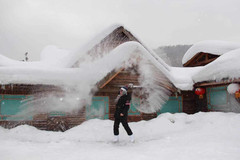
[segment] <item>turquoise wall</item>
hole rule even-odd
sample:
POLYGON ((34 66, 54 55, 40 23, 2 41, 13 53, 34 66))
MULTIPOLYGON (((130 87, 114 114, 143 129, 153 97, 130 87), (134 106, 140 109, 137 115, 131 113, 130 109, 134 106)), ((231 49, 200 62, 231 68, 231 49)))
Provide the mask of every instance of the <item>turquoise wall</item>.
POLYGON ((170 96, 168 100, 157 113, 158 115, 162 113, 168 113, 166 112, 173 113, 178 113, 183 111, 182 102, 182 97, 180 96, 174 97, 176 96, 170 96))
MULTIPOLYGON (((19 115, 20 112, 29 107, 26 103, 26 99, 31 98, 33 96, 19 95, 5 95, 1 94, 0 97, 0 120, 32 120, 33 117, 28 117, 19 115)), ((218 87, 210 87, 206 89, 207 101, 207 106, 209 110, 216 111, 235 111, 237 110, 231 106, 237 106, 235 105, 230 106, 232 102, 233 104, 234 97, 230 97, 227 91, 227 86, 222 86, 218 87)), ((86 106, 86 119, 91 119, 95 118, 104 119, 109 119, 109 96, 95 96, 92 100, 92 105, 86 106)), ((173 113, 177 113, 183 111, 182 97, 180 96, 174 97, 176 96, 171 96, 167 102, 163 106, 160 111, 157 112, 158 115, 162 113, 167 113, 165 112, 173 113)), ((129 110, 129 115, 142 115, 136 108, 140 105, 140 98, 133 98, 131 102, 131 106, 129 110)), ((67 114, 60 112, 51 112, 48 116, 63 116, 67 114)))
MULTIPOLYGON (((30 117, 22 116, 17 113, 19 113, 28 107, 30 107, 26 104, 25 100, 29 98, 32 96, 20 95, 0 95, 0 120, 32 120, 33 118, 34 117, 30 117)), ((92 104, 87 106, 86 107, 86 120, 95 118, 104 119, 109 119, 109 97, 107 96, 96 96, 92 98, 92 104)), ((175 113, 182 112, 182 98, 183 97, 180 96, 176 97, 169 97, 169 100, 164 104, 162 108, 157 114, 166 113, 166 112, 175 113)), ((131 105, 129 111, 129 115, 141 115, 141 113, 136 109, 140 104, 140 98, 133 98, 131 102, 131 105)), ((57 116, 62 116, 66 115, 65 113, 61 112, 52 112, 48 115, 52 117, 57 116)))
POLYGON ((136 109, 140 104, 140 98, 133 98, 131 101, 130 109, 129 110, 128 115, 141 115, 141 113, 136 109))
POLYGON ((218 87, 211 87, 207 88, 207 94, 206 92, 207 96, 207 104, 209 105, 207 105, 209 110, 214 111, 228 111, 229 109, 228 102, 229 104, 229 95, 227 91, 227 86, 222 86, 218 87))
POLYGON ((104 97, 100 96, 96 96, 92 98, 92 104, 87 106, 86 107, 86 118, 87 120, 96 118, 103 119, 109 119, 109 97, 107 96, 104 97))
POLYGON ((25 100, 31 97, 32 96, 20 95, 0 95, 0 120, 31 120, 32 118, 32 117, 21 114, 18 113, 20 113, 28 107, 25 100))
MULTIPOLYGON (((93 97, 91 105, 86 107, 86 120, 95 118, 104 119, 109 119, 109 98, 107 97, 93 97)), ((157 112, 158 115, 162 113, 167 113, 165 112, 174 113, 182 112, 182 97, 180 96, 176 97, 171 96, 168 101, 164 104, 161 110, 157 112)), ((128 113, 130 116, 133 115, 141 115, 141 111, 140 113, 136 108, 140 105, 140 98, 133 98, 131 101, 131 105, 128 113)))

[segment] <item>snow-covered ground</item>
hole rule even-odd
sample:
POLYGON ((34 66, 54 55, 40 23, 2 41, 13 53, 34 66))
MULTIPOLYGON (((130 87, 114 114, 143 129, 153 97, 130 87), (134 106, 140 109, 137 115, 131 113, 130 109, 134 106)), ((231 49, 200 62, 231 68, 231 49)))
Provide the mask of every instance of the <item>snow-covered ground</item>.
POLYGON ((136 139, 135 143, 128 142, 128 137, 121 125, 120 130, 120 142, 115 144, 111 143, 112 137, 112 131, 113 121, 109 120, 101 120, 95 119, 87 121, 80 125, 65 132, 58 132, 42 131, 30 126, 23 125, 9 130, 0 127, 0 160, 51 160, 55 159, 62 160, 101 160, 99 159, 108 160, 128 159, 137 160, 153 160, 157 159, 168 160, 240 160, 240 114, 232 113, 227 113, 211 112, 209 113, 199 113, 192 115, 188 115, 183 113, 173 114, 166 113, 161 115, 156 118, 149 121, 143 121, 130 123, 136 139))

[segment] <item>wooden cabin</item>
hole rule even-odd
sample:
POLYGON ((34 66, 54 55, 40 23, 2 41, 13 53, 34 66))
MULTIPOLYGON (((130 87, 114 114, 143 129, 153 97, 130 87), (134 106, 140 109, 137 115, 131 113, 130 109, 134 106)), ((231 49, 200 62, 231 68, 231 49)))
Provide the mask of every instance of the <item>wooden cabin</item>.
MULTIPOLYGON (((138 73, 132 74, 134 69, 135 68, 125 69, 123 68, 118 71, 113 71, 98 83, 98 90, 92 100, 92 106, 87 106, 73 114, 74 113, 64 113, 60 112, 42 113, 27 118, 25 117, 19 117, 17 113, 23 109, 22 106, 29 97, 35 97, 39 95, 46 95, 51 92, 61 93, 61 87, 50 85, 40 85, 18 84, 14 84, 0 85, 0 125, 7 128, 11 128, 21 124, 28 124, 44 130, 64 131, 82 123, 83 121, 94 118, 109 119, 113 119, 115 107, 115 98, 116 98, 120 87, 127 84, 139 85, 138 79, 139 77, 138 73), (92 112, 95 111, 103 110, 103 112, 92 112)), ((175 113, 184 111, 188 113, 194 113, 194 111, 191 107, 183 105, 183 96, 178 93, 176 88, 172 85, 166 87, 171 90, 173 96, 171 96, 161 111, 149 114, 141 113, 136 109, 137 105, 140 105, 139 99, 132 99, 131 106, 129 113, 129 121, 133 121, 148 120, 157 117, 159 114, 167 112, 175 113)), ((120 26, 115 29, 92 48, 90 49, 88 53, 93 59, 97 56, 103 56, 100 53, 108 52, 124 42, 131 41, 139 41, 128 31, 121 26, 120 26)), ((77 67, 80 61, 78 61, 71 67, 77 67)))
MULTIPOLYGON (((223 77, 222 80, 215 81, 211 80, 202 81, 194 84, 194 88, 192 92, 195 98, 195 111, 211 111, 232 112, 240 112, 239 97, 234 95, 230 95, 227 90, 228 86, 233 83, 240 84, 239 78, 232 79, 227 77, 223 77), (204 90, 204 94, 200 97, 195 92, 199 89, 204 90)), ((205 66, 213 62, 222 55, 226 53, 239 48, 240 44, 239 43, 220 41, 203 41, 195 44, 187 51, 183 58, 183 67, 192 67, 205 66)))
MULTIPOLYGON (((240 108, 239 97, 234 95, 229 94, 227 89, 229 85, 233 83, 236 84, 240 84, 240 79, 238 78, 231 79, 227 78, 223 78, 222 80, 214 81, 212 80, 200 82, 194 84, 194 88, 192 92, 194 94, 195 98, 195 106, 196 106, 195 110, 198 111, 211 111, 230 112, 240 112, 240 108), (200 99, 199 96, 195 94, 196 89, 203 89, 204 93, 200 99)), ((188 61, 188 62, 183 65, 186 67, 191 67, 204 66, 212 62, 221 56, 202 52, 197 54, 188 61)))

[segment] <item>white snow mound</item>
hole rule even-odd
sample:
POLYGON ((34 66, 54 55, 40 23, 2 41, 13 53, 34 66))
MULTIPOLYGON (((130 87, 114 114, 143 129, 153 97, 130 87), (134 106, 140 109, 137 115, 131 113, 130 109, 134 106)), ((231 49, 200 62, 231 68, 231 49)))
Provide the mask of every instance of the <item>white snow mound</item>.
POLYGON ((119 160, 124 157, 118 155, 124 155, 125 159, 139 160, 152 159, 184 160, 221 159, 236 160, 240 158, 239 152, 240 148, 239 143, 240 139, 239 135, 240 131, 240 114, 232 113, 224 113, 213 112, 209 113, 199 113, 192 115, 188 115, 183 113, 175 114, 164 113, 153 120, 128 123, 133 131, 136 140, 133 144, 129 142, 129 138, 121 125, 120 128, 120 142, 116 144, 111 143, 113 136, 112 130, 114 121, 93 119, 86 122, 65 132, 59 132, 41 131, 29 126, 24 125, 8 130, 0 127, 0 138, 1 144, 0 149, 1 159, 9 159, 13 160, 26 159, 44 160, 61 159, 75 160, 80 159, 85 159, 92 160, 99 159, 110 160, 114 159, 119 160), (10 153, 11 150, 15 151, 10 153))

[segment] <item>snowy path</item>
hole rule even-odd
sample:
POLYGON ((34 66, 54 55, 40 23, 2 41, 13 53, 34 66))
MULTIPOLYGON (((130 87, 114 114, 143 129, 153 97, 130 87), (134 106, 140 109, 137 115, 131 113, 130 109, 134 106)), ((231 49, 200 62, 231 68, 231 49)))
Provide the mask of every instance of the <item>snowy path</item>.
POLYGON ((120 129, 121 140, 118 144, 111 143, 112 135, 112 128, 113 122, 109 120, 90 120, 64 133, 58 132, 53 132, 41 131, 29 126, 22 126, 9 130, 0 128, 0 140, 1 144, 0 149, 1 160, 51 160, 55 159, 62 160, 97 160, 109 160, 128 159, 147 160, 164 159, 171 160, 201 160, 205 159, 210 160, 214 159, 221 160, 240 160, 240 114, 230 113, 198 113, 194 115, 188 115, 181 113, 179 114, 164 114, 153 120, 130 123, 130 126, 134 132, 136 140, 135 144, 128 142, 128 137, 122 127, 120 129))

